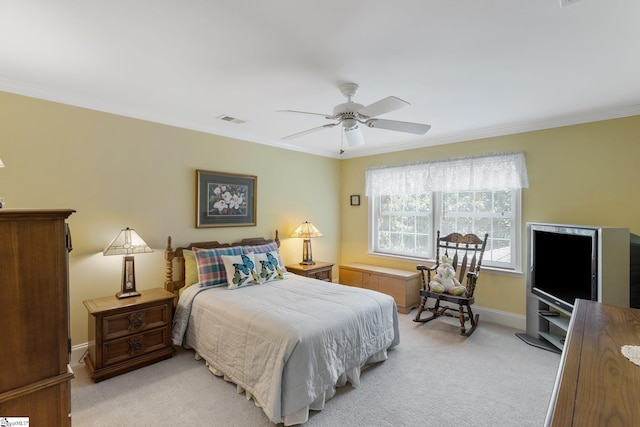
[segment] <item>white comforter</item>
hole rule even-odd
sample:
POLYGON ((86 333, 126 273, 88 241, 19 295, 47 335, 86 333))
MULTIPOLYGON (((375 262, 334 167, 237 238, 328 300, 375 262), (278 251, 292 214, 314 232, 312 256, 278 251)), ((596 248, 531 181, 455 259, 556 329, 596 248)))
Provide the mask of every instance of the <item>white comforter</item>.
POLYGON ((216 370, 251 394, 256 402, 273 423, 297 424, 307 421, 309 409, 323 409, 325 399, 332 398, 336 385, 343 385, 347 380, 357 387, 361 366, 387 359, 386 349, 399 344, 398 320, 395 302, 390 296, 373 291, 319 281, 287 273, 284 280, 236 289, 188 287, 182 294, 174 316, 173 343, 195 350, 216 370))

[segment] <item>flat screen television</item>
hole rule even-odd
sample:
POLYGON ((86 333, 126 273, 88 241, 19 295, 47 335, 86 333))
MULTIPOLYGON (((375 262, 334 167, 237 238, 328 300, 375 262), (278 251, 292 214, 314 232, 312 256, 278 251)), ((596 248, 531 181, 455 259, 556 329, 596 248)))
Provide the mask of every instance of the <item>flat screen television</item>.
POLYGON ((531 224, 530 229, 530 240, 529 257, 531 292, 544 302, 570 313, 572 312, 576 298, 598 301, 598 229, 548 224, 531 224))

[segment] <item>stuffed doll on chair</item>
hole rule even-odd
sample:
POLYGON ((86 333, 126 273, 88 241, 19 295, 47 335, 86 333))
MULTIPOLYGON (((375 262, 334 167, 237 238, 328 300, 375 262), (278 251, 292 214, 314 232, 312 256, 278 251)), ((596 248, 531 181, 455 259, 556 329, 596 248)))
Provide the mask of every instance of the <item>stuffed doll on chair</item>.
POLYGON ((429 287, 432 292, 441 293, 447 293, 456 296, 462 296, 466 291, 466 287, 462 286, 456 278, 455 275, 455 270, 451 263, 451 259, 444 255, 441 264, 436 268, 436 273, 430 282, 429 287))

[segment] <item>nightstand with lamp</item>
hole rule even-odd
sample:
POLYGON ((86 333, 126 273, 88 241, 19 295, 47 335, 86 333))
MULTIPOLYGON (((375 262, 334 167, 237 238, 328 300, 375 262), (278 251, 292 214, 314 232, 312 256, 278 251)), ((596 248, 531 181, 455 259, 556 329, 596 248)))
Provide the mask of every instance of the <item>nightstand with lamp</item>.
POLYGON ((134 254, 154 252, 133 229, 127 228, 122 230, 103 252, 104 255, 123 255, 122 288, 115 296, 111 296, 87 300, 83 302, 89 313, 89 346, 85 362, 86 367, 92 379, 97 382, 159 361, 171 357, 175 350, 171 342, 172 315, 174 295, 162 288, 137 291, 135 281, 134 254))
POLYGON ((293 238, 303 238, 303 260, 299 264, 289 265, 286 266, 287 271, 301 276, 313 278, 325 281, 332 282, 332 273, 333 263, 321 262, 315 262, 312 257, 311 238, 322 237, 323 235, 314 225, 307 221, 298 226, 291 236, 293 238))

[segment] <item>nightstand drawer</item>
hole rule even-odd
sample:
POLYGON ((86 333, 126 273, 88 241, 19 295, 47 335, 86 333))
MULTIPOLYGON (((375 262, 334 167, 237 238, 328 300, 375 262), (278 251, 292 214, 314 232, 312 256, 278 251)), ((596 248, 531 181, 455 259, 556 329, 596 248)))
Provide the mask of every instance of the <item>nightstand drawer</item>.
POLYGON ((331 281, 331 271, 330 269, 322 271, 319 271, 310 275, 310 277, 312 277, 319 280, 330 281, 331 281))
POLYGON ((108 342, 103 345, 104 366, 108 366, 147 354, 167 347, 169 341, 168 332, 169 328, 162 328, 140 334, 130 336, 108 342))
POLYGON ((103 322, 103 338, 105 341, 141 332, 158 327, 166 326, 167 312, 167 305, 161 305, 123 313, 111 316, 105 316, 103 322))

